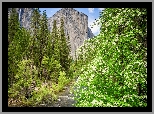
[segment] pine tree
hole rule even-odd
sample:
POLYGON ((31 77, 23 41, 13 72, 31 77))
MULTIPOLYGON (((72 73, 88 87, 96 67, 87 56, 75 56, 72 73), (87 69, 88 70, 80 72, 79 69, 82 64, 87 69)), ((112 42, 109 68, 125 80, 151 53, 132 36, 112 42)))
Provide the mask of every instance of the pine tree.
POLYGON ((58 29, 56 25, 56 20, 54 20, 53 28, 52 33, 52 45, 53 55, 54 59, 58 61, 59 63, 60 59, 60 53, 59 44, 60 46, 59 42, 60 42, 58 34, 58 29))
POLYGON ((20 25, 19 24, 18 18, 18 14, 16 10, 16 8, 11 8, 10 15, 8 21, 8 45, 11 43, 15 34, 18 30, 20 25))
POLYGON ((29 48, 30 50, 30 44, 31 36, 30 31, 22 27, 22 29, 23 37, 19 39, 22 39, 20 41, 22 42, 20 42, 22 47, 23 57, 22 58, 27 60, 30 59, 30 53, 29 48))
POLYGON ((67 41, 66 38, 64 31, 64 22, 62 18, 61 17, 61 21, 60 34, 60 38, 61 42, 60 47, 60 62, 65 71, 67 72, 69 68, 70 64, 70 57, 69 59, 70 52, 69 43, 68 45, 69 41, 68 43, 69 39, 69 36, 67 41))
POLYGON ((46 43, 47 43, 45 56, 48 56, 50 60, 53 54, 53 49, 52 51, 53 42, 52 44, 53 39, 52 41, 52 36, 50 32, 48 34, 48 38, 46 43))
POLYGON ((13 84, 14 80, 14 76, 17 70, 16 71, 17 67, 17 62, 19 59, 18 51, 16 49, 18 42, 19 41, 17 41, 15 36, 18 35, 19 27, 18 14, 15 8, 11 8, 10 15, 8 21, 8 78, 9 84, 7 85, 11 86, 13 84))
MULTIPOLYGON (((11 86, 14 82, 14 77, 16 74, 18 69, 18 65, 17 64, 24 59, 28 58, 29 54, 29 45, 30 35, 26 29, 22 27, 20 28, 18 28, 15 34, 14 35, 14 36, 11 43, 9 44, 8 51, 8 68, 9 74, 8 72, 9 78, 9 85, 11 82, 11 86)), ((13 27, 12 29, 14 29, 13 27)))
POLYGON ((40 23, 40 12, 38 8, 34 9, 31 19, 31 23, 32 35, 31 50, 30 48, 32 60, 34 61, 34 66, 35 64, 38 68, 39 62, 39 54, 38 56, 39 52, 39 45, 38 47, 39 43, 38 45, 38 40, 40 36, 39 37, 40 23))
POLYGON ((49 59, 49 65, 50 69, 48 69, 49 75, 50 75, 50 79, 51 79, 56 82, 58 82, 59 73, 61 69, 60 62, 60 51, 59 47, 60 43, 58 42, 60 42, 59 37, 58 29, 56 25, 56 20, 54 20, 53 26, 51 34, 49 34, 49 38, 48 43, 47 52, 49 59))
POLYGON ((39 49, 39 68, 40 72, 39 70, 40 75, 42 75, 42 71, 40 70, 42 63, 43 56, 45 55, 46 51, 47 40, 48 34, 48 25, 46 24, 48 24, 47 20, 47 16, 45 11, 43 11, 43 15, 41 20, 40 23, 40 36, 38 37, 39 49))

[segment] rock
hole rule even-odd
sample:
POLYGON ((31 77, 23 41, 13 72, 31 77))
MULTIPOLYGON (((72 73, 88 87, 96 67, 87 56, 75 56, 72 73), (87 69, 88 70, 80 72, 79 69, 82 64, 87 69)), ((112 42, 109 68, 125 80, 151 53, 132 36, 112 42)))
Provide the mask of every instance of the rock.
POLYGON ((88 28, 88 39, 94 37, 94 35, 89 27, 88 28))
POLYGON ((59 96, 59 98, 68 98, 68 96, 59 96))
POLYGON ((91 38, 94 36, 89 27, 88 26, 88 16, 83 13, 79 12, 76 10, 72 8, 62 8, 62 9, 56 12, 53 16, 48 19, 48 26, 50 31, 52 31, 53 23, 54 20, 58 21, 57 22, 57 26, 60 27, 60 20, 62 16, 64 20, 64 23, 65 35, 70 37, 71 51, 71 55, 72 55, 74 59, 75 57, 75 53, 76 49, 80 47, 86 39, 91 38))
MULTIPOLYGON (((17 11, 19 15, 19 19, 20 25, 21 26, 29 30, 30 30, 31 27, 30 26, 31 19, 32 13, 34 9, 35 8, 16 8, 16 12, 17 11)), ((11 8, 8 8, 8 12, 10 15, 11 11, 11 8)))
MULTIPOLYGON (((76 49, 80 47, 86 39, 92 38, 94 36, 91 30, 88 26, 88 16, 81 12, 79 12, 76 10, 72 8, 62 8, 62 9, 56 12, 52 17, 48 18, 48 28, 51 32, 52 31, 53 23, 54 20, 58 21, 57 22, 57 26, 60 27, 60 20, 62 16, 64 20, 64 27, 65 35, 70 37, 71 52, 71 56, 75 59, 75 53, 76 49)), ((31 24, 30 26, 32 13, 34 9, 35 8, 16 8, 17 12, 18 12, 19 16, 20 25, 26 28, 27 29, 31 30, 31 24)), ((11 8, 8 8, 8 14, 10 15, 11 8)))
POLYGON ((40 104, 40 106, 45 106, 45 104, 40 104))
POLYGON ((69 87, 64 87, 64 89, 67 89, 69 87))

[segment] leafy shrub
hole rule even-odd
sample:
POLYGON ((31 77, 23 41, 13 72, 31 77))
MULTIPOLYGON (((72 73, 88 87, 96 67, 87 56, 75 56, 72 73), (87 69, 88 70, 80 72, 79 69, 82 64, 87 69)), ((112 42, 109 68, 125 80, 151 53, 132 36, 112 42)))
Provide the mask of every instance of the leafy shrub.
POLYGON ((67 75, 70 75, 66 77, 71 78, 76 78, 72 76, 76 76, 74 75, 73 75, 77 69, 76 62, 77 61, 72 61, 70 65, 69 72, 68 70, 67 75))
POLYGON ((18 71, 15 77, 16 83, 15 82, 11 88, 10 88, 8 92, 10 94, 8 94, 10 98, 18 99, 22 98, 23 104, 26 104, 28 99, 32 96, 32 92, 34 89, 34 88, 38 86, 39 88, 40 84, 40 80, 37 78, 36 77, 38 73, 37 74, 37 70, 35 66, 32 66, 32 61, 30 60, 22 60, 18 65, 19 69, 16 70, 18 71))
POLYGON ((58 81, 59 72, 61 71, 61 66, 59 62, 53 58, 45 57, 44 55, 42 62, 42 68, 45 72, 46 70, 46 74, 43 74, 45 78, 50 79, 51 79, 56 82, 58 81))
POLYGON ((41 87, 34 90, 32 94, 33 96, 29 99, 28 104, 33 106, 37 106, 42 103, 44 104, 48 104, 53 102, 53 101, 57 99, 57 97, 54 93, 53 89, 47 85, 45 86, 46 85, 42 85, 41 87))
POLYGON ((11 42, 8 46, 8 83, 9 81, 8 85, 11 86, 12 86, 13 82, 14 84, 15 79, 14 78, 16 77, 14 77, 18 71, 17 72, 18 66, 17 64, 21 61, 23 56, 28 55, 29 55, 29 51, 28 49, 29 45, 28 41, 29 43, 30 34, 23 28, 18 28, 16 32, 13 30, 8 31, 10 32, 14 31, 15 32, 13 36, 10 37, 14 37, 13 38, 11 42))
POLYGON ((146 102, 147 98, 147 72, 146 65, 147 67, 146 56, 146 34, 147 36, 146 27, 146 9, 142 9, 136 8, 137 9, 126 8, 118 9, 106 8, 104 12, 101 16, 100 21, 102 23, 101 27, 101 31, 100 35, 96 36, 95 38, 88 41, 79 49, 79 56, 78 65, 82 65, 78 72, 80 75, 75 85, 76 89, 74 89, 75 98, 77 102, 75 105, 79 107, 94 107, 99 106, 106 107, 139 107, 139 106, 143 107, 147 106, 146 102), (89 62, 85 60, 90 57, 89 62), (92 49, 90 49, 90 46, 86 46, 91 44, 92 49), (93 54, 90 52, 96 52, 93 54), (139 24, 137 20, 140 22, 139 24))
POLYGON ((19 95, 19 96, 21 95, 26 96, 27 93, 28 95, 28 90, 32 83, 33 83, 34 79, 36 79, 37 71, 35 66, 32 66, 32 64, 31 60, 22 60, 18 65, 19 68, 17 73, 15 77, 16 81, 16 83, 14 83, 13 88, 8 92, 11 92, 14 97, 19 95), (19 94, 20 93, 22 94, 19 94))
POLYGON ((58 79, 58 84, 59 92, 69 81, 70 80, 66 78, 66 73, 64 71, 60 71, 60 75, 58 79))
POLYGON ((56 100, 56 96, 53 91, 51 87, 48 85, 44 86, 41 81, 40 79, 36 78, 38 73, 37 74, 37 70, 35 66, 32 67, 32 63, 31 60, 23 60, 18 64, 19 68, 16 77, 15 75, 16 81, 16 82, 13 86, 9 91, 9 96, 12 98, 21 99, 22 101, 22 105, 31 106, 36 106, 40 104, 41 103, 50 103, 55 100, 56 100), (34 84, 33 87, 32 89, 32 84, 34 84))

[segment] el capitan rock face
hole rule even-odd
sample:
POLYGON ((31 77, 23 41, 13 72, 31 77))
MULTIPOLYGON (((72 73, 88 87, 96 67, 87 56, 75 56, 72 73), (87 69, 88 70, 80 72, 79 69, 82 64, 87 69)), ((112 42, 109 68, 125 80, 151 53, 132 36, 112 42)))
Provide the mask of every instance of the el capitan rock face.
POLYGON ((62 8, 62 9, 56 12, 52 17, 48 19, 48 24, 49 24, 48 26, 50 31, 52 31, 53 23, 54 20, 58 21, 57 22, 57 26, 60 27, 60 20, 62 16, 64 20, 64 28, 66 36, 69 36, 70 38, 71 50, 71 54, 74 58, 75 52, 75 50, 81 46, 86 39, 91 38, 94 36, 89 27, 88 26, 88 16, 72 8, 62 8))
MULTIPOLYGON (((57 22, 57 27, 60 27, 60 20, 62 16, 64 20, 64 28, 66 36, 69 36, 70 38, 71 50, 71 54, 73 57, 74 59, 75 51, 75 50, 81 46, 86 39, 91 38, 94 36, 89 27, 88 26, 88 16, 72 8, 62 8, 62 9, 56 12, 52 17, 48 18, 48 27, 50 31, 52 31, 53 23, 54 20, 58 21, 57 22)), ((30 21, 34 8, 16 8, 17 12, 18 12, 19 16, 20 25, 26 28, 26 29, 30 29, 30 21)), ((10 12, 11 7, 7 10, 10 12)))

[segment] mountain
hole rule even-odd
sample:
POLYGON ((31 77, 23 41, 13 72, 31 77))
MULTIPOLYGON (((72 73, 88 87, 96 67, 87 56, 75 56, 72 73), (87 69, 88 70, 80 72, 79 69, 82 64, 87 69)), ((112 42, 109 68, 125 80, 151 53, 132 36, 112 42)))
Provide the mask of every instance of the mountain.
MULTIPOLYGON (((84 40, 91 38, 94 36, 91 30, 88 26, 88 17, 87 15, 72 8, 62 8, 62 9, 56 12, 52 17, 48 18, 48 27, 50 31, 52 31, 53 23, 54 20, 58 21, 57 22, 57 27, 60 27, 60 20, 62 16, 64 20, 64 25, 65 35, 70 37, 71 50, 71 54, 73 57, 74 59, 75 51, 75 50, 81 46, 83 44, 84 40)), ((26 28, 26 29, 30 29, 30 20, 32 13, 34 9, 35 8, 16 8, 17 12, 18 12, 19 16, 20 25, 26 28)), ((8 10, 9 14, 11 10, 10 9, 12 8, 9 8, 8 10)))
MULTIPOLYGON (((30 25, 31 19, 30 21, 32 14, 32 13, 34 9, 35 8, 16 8, 17 13, 18 11, 19 17, 20 25, 27 29, 30 29, 30 25)), ((11 12, 11 8, 9 8, 8 11, 9 15, 11 12)))
POLYGON ((89 27, 88 26, 88 16, 81 12, 79 12, 76 10, 72 8, 62 8, 62 9, 56 12, 53 16, 48 19, 48 24, 49 24, 48 26, 50 31, 52 31, 53 23, 54 20, 58 21, 57 22, 57 26, 60 27, 60 20, 62 16, 64 20, 64 28, 66 36, 69 36, 70 37, 71 49, 71 54, 74 58, 75 52, 75 50, 81 46, 86 39, 91 38, 94 36, 89 27))

